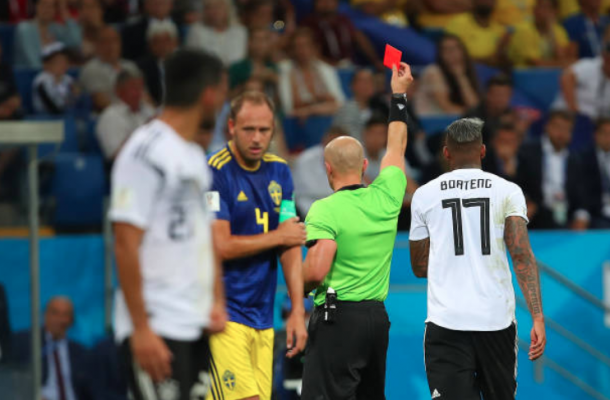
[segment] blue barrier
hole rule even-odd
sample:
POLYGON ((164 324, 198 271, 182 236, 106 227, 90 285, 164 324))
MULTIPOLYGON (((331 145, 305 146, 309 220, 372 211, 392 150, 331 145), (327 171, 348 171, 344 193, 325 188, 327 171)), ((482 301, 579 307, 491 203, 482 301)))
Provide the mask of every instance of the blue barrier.
MULTIPOLYGON (((75 300, 76 324, 69 335, 89 346, 103 336, 103 240, 97 236, 44 238, 41 242, 41 297, 43 304, 53 295, 64 294, 75 300)), ((419 400, 429 399, 423 364, 422 338, 426 309, 426 291, 406 291, 394 286, 386 303, 392 323, 388 356, 387 395, 388 400, 409 399, 419 400)), ((568 232, 536 232, 531 234, 532 245, 538 258, 599 298, 603 298, 601 264, 610 258, 610 232, 590 232, 579 234, 568 232)), ((604 326, 603 313, 593 308, 544 275, 542 280, 545 314, 558 322, 604 353, 608 353, 610 331, 604 326)), ((28 245, 26 239, 2 239, 0 243, 0 281, 5 285, 8 295, 11 325, 13 330, 29 328, 29 296, 28 245)), ((610 394, 607 369, 602 368, 584 353, 549 330, 548 356, 579 376, 586 382, 610 394)), ((532 365, 521 353, 519 361, 519 399, 540 398, 558 400, 590 399, 547 368, 545 371, 545 384, 539 385, 533 381, 532 365)), ((407 235, 398 235, 391 275, 391 285, 421 285, 426 283, 413 277, 410 267, 407 235)), ((527 313, 518 308, 519 334, 522 339, 529 342, 530 319, 527 313)), ((276 327, 282 326, 278 317, 276 327)))

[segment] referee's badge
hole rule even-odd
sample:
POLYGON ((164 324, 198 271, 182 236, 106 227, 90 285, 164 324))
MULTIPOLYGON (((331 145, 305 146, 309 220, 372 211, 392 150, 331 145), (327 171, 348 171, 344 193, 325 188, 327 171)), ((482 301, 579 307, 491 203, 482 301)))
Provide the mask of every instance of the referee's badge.
POLYGON ((272 180, 269 185, 268 188, 269 193, 276 206, 280 206, 282 199, 282 187, 276 181, 272 180))
POLYGON ((228 370, 226 370, 223 375, 222 378, 223 382, 227 389, 231 390, 235 390, 234 389, 236 385, 236 378, 234 373, 228 370))

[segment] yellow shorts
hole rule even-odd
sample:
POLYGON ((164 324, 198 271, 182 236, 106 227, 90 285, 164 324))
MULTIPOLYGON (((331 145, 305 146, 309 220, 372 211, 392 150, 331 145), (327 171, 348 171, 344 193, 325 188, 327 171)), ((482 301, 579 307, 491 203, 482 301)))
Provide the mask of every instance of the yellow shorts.
POLYGON ((211 360, 211 370, 212 389, 205 400, 237 400, 257 396, 262 400, 270 400, 272 388, 273 355, 274 335, 273 329, 259 330, 234 322, 228 322, 224 333, 214 335, 210 338, 211 360))

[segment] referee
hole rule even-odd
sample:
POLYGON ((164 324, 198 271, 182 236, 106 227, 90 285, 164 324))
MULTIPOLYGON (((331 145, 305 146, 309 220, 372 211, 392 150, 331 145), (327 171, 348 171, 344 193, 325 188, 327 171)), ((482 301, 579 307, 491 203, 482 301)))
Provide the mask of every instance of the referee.
POLYGON ((413 80, 409 65, 402 63, 399 68, 394 67, 391 84, 394 95, 391 103, 387 148, 378 178, 368 187, 362 186, 362 178, 369 162, 364 158, 362 145, 353 138, 339 137, 327 145, 324 156, 328 180, 334 194, 313 204, 306 219, 308 245, 309 249, 304 266, 304 280, 307 293, 316 287, 315 308, 309 324, 309 342, 305 357, 302 400, 340 400, 345 399, 384 400, 386 360, 390 322, 383 303, 388 294, 390 267, 396 234, 398 218, 407 184, 405 173, 405 153, 407 141, 406 112, 406 90, 413 80))

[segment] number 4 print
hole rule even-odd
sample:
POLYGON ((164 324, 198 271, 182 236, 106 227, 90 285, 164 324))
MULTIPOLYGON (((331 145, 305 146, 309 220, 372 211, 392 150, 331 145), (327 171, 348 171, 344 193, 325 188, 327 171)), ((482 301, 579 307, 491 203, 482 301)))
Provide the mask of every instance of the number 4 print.
POLYGON ((490 255, 491 251, 490 246, 490 198, 482 198, 464 199, 454 198, 448 199, 442 201, 442 207, 445 209, 450 207, 452 214, 454 245, 455 255, 458 256, 464 255, 464 242, 463 235, 462 212, 462 206, 466 208, 476 207, 480 207, 481 248, 483 255, 490 255))

